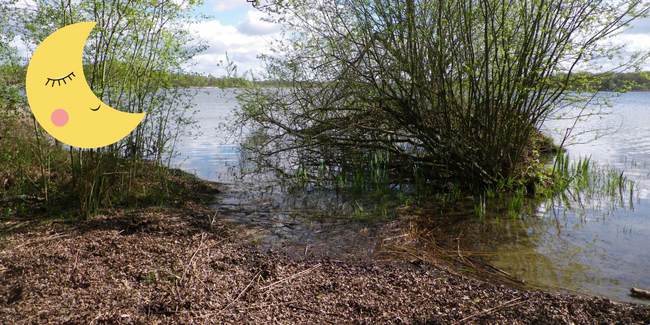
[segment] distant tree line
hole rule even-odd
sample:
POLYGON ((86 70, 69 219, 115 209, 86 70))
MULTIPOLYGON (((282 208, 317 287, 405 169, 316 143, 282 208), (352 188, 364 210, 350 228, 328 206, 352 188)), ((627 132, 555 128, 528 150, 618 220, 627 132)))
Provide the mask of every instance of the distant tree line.
MULTIPOLYGON (((187 88, 191 87, 200 88, 208 87, 221 88, 239 88, 255 86, 262 87, 282 87, 282 83, 271 81, 252 81, 239 77, 216 77, 210 74, 206 75, 194 73, 180 74, 171 74, 164 79, 169 80, 168 86, 174 88, 187 88)), ((25 86, 25 78, 27 67, 26 65, 6 64, 0 64, 0 86, 15 86, 21 88, 25 86)), ((92 67, 85 64, 84 68, 88 74, 92 67)), ((160 74, 160 71, 150 71, 149 74, 160 74)), ((116 62, 115 65, 118 66, 122 63, 116 62)))
POLYGON ((184 88, 193 87, 201 88, 205 87, 226 88, 239 88, 255 86, 268 87, 281 87, 281 83, 270 81, 251 81, 241 77, 216 77, 210 74, 206 76, 201 74, 183 74, 177 75, 177 81, 176 86, 184 88))
MULTIPOLYGON (((642 71, 644 72, 610 73, 596 73, 582 72, 576 73, 571 77, 572 83, 571 89, 576 90, 587 88, 595 89, 601 91, 610 91, 614 92, 629 91, 650 91, 650 71, 642 71)), ((208 87, 221 88, 241 88, 254 86, 263 87, 286 87, 289 85, 278 81, 266 80, 261 81, 259 80, 253 81, 240 77, 216 77, 210 74, 206 75, 195 73, 189 73, 185 74, 175 74, 167 78, 171 81, 168 85, 175 88, 187 88, 191 87, 200 88, 208 87)), ((0 64, 0 86, 24 87, 25 77, 27 66, 16 64, 0 64)), ((565 75, 559 73, 556 77, 557 82, 565 79, 565 75)), ((92 67, 84 66, 87 70, 92 67)))
MULTIPOLYGON (((644 71, 636 73, 632 72, 624 73, 589 73, 587 72, 577 73, 572 77, 574 85, 572 89, 579 90, 586 86, 601 91, 610 91, 614 92, 629 91, 650 91, 650 81, 649 72, 644 71)), ((239 77, 215 77, 210 74, 206 76, 201 74, 181 74, 177 76, 175 86, 184 88, 193 87, 201 88, 205 87, 226 88, 240 88, 252 86, 271 87, 285 87, 289 84, 269 80, 259 81, 252 81, 239 77)), ((565 75, 559 74, 557 80, 563 80, 565 75)))
MULTIPOLYGON (((635 72, 620 73, 599 73, 579 72, 570 77, 573 81, 572 90, 581 90, 588 87, 600 91, 609 91, 613 92, 630 91, 650 91, 650 78, 649 71, 634 73, 635 72)), ((191 87, 203 88, 204 87, 227 88, 240 88, 253 86, 268 87, 288 87, 288 84, 277 81, 268 80, 258 81, 260 80, 252 81, 239 77, 215 77, 210 74, 206 76, 201 74, 181 74, 177 76, 175 86, 184 88, 191 87)), ((565 79, 565 74, 557 74, 557 81, 565 79)))
POLYGON ((625 73, 587 73, 583 72, 574 74, 572 77, 572 85, 568 88, 575 90, 582 90, 587 88, 602 91, 622 92, 623 91, 646 91, 650 90, 650 80, 648 72, 643 72, 635 73, 631 72, 625 73))
MULTIPOLYGON (((205 87, 226 88, 238 88, 255 86, 264 87, 282 87, 282 83, 271 81, 252 81, 239 77, 215 77, 211 74, 205 75, 195 73, 175 74, 169 75, 166 79, 170 80, 168 87, 179 88, 177 87, 186 88, 192 87, 201 88, 205 87)), ((25 86, 25 78, 27 67, 26 65, 12 64, 0 64, 0 86, 6 86, 22 88, 25 86)), ((84 65, 85 72, 91 70, 92 66, 84 65)), ((149 71, 150 74, 161 73, 157 71, 149 71)), ((115 66, 122 64, 116 61, 115 66)))

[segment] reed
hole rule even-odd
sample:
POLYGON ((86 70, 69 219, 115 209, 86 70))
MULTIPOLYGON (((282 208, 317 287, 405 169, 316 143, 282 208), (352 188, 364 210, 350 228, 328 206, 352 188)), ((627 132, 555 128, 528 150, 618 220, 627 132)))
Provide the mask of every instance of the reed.
POLYGON ((626 196, 632 201, 635 194, 635 182, 629 179, 625 176, 625 172, 609 166, 594 163, 590 158, 585 158, 579 157, 577 161, 571 161, 569 157, 566 153, 558 153, 554 169, 554 182, 553 191, 564 195, 550 195, 569 198, 575 201, 590 200, 598 200, 612 203, 623 202, 626 196))

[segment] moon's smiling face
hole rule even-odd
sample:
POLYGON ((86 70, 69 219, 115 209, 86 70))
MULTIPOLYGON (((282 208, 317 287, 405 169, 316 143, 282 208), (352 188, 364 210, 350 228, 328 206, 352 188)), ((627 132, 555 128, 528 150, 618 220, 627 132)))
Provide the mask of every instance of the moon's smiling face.
POLYGON ((145 114, 135 114, 118 111, 110 107, 97 98, 87 84, 82 67, 83 47, 90 32, 96 23, 92 22, 85 22, 64 27, 53 33, 40 44, 32 56, 26 75, 26 92, 30 106, 35 117, 41 126, 55 138, 72 146, 84 148, 95 148, 105 146, 118 141, 131 132, 141 121, 145 114))

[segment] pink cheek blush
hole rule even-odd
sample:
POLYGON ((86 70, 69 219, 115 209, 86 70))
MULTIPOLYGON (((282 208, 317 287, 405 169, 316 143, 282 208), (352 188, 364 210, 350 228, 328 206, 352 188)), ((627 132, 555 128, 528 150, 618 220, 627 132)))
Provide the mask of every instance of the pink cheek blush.
POLYGON ((68 122, 69 118, 68 114, 65 110, 61 109, 57 109, 52 113, 51 118, 52 123, 56 126, 60 127, 65 126, 68 122))

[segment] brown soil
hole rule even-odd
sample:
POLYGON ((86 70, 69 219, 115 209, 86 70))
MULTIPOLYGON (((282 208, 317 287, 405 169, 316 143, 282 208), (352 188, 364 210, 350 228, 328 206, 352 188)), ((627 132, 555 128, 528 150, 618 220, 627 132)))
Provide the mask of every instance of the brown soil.
POLYGON ((0 237, 0 322, 7 324, 167 324, 326 323, 529 324, 650 324, 650 309, 644 306, 615 303, 607 299, 570 296, 541 292, 522 291, 452 274, 422 262, 382 262, 365 259, 336 260, 331 257, 308 255, 291 259, 284 252, 253 245, 235 228, 213 219, 213 212, 198 200, 186 200, 166 207, 141 208, 134 211, 118 209, 84 222, 46 222, 16 219, 5 221, 2 227, 7 235, 4 241, 0 237))

